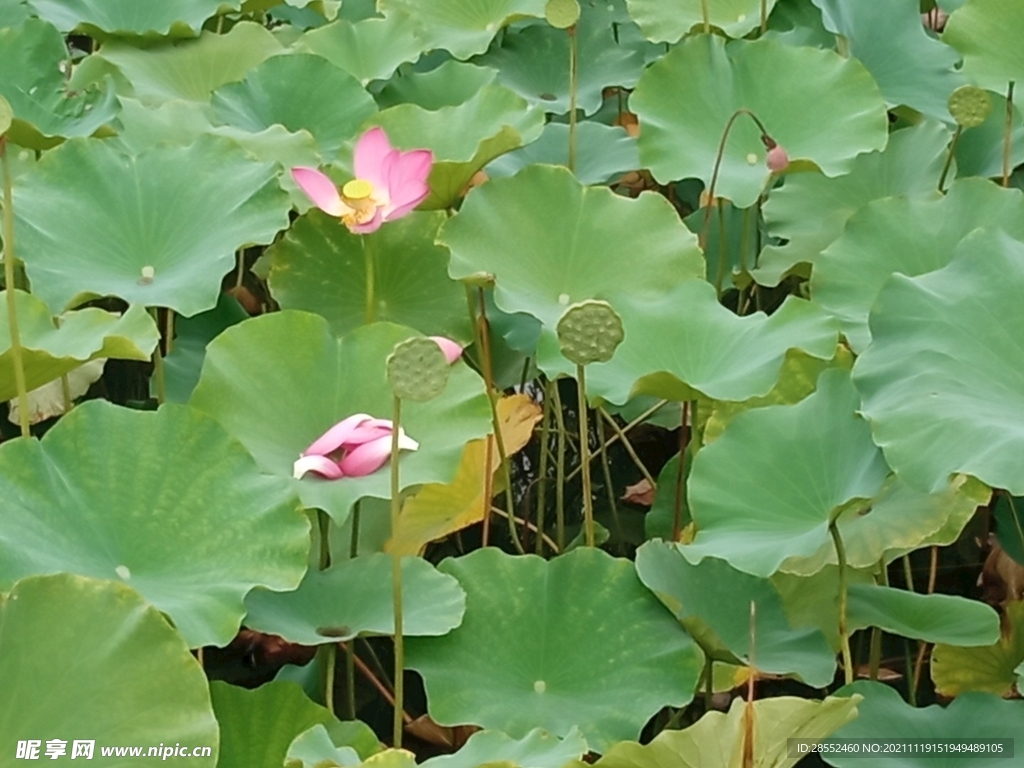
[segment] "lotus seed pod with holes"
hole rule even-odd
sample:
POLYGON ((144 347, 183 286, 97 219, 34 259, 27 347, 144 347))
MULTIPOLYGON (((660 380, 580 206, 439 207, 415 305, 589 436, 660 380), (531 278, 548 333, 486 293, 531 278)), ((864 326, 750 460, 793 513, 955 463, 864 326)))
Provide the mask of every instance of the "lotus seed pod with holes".
POLYGON ((545 7, 545 18, 551 26, 561 29, 567 29, 576 24, 579 19, 580 13, 580 7, 577 0, 548 0, 545 7))
POLYGON ((9 129, 13 120, 13 111, 6 99, 2 96, 0 96, 0 135, 5 134, 9 129))
POLYGON ((625 336, 621 318, 607 302, 598 300, 588 300, 573 305, 564 312, 557 325, 557 333, 562 353, 570 361, 579 365, 587 365, 594 362, 608 362, 625 336))
POLYGON ((992 103, 988 91, 977 86, 971 85, 965 85, 954 90, 948 101, 948 108, 956 123, 964 128, 973 128, 982 125, 992 110, 992 103))
POLYGON ((450 367, 444 353, 435 341, 424 337, 415 337, 397 344, 388 359, 386 365, 387 379, 394 395, 404 400, 422 402, 430 400, 441 394, 447 383, 450 367))

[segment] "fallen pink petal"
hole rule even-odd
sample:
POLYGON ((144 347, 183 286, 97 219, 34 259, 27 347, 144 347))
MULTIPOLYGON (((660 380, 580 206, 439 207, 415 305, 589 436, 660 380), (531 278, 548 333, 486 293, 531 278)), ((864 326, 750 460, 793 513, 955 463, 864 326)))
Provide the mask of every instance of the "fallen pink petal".
MULTIPOLYGON (((390 456, 392 437, 394 430, 392 421, 372 417, 361 413, 350 416, 334 425, 312 443, 293 464, 293 476, 298 479, 311 472, 331 481, 345 477, 358 477, 370 474, 380 468, 390 456)), ((418 449, 419 444, 399 429, 399 450, 414 451, 418 449)))
POLYGON ((463 352, 463 347, 457 342, 449 338, 438 336, 430 336, 429 338, 439 345, 449 364, 452 364, 460 358, 463 352))
POLYGON ((337 216, 353 233, 362 234, 373 232, 386 222, 402 218, 426 199, 430 192, 427 182, 433 163, 433 154, 430 150, 419 149, 404 152, 393 147, 383 129, 376 127, 365 132, 356 143, 353 163, 356 177, 343 185, 339 190, 327 176, 317 169, 306 167, 292 168, 292 175, 298 185, 318 208, 333 216, 337 216))

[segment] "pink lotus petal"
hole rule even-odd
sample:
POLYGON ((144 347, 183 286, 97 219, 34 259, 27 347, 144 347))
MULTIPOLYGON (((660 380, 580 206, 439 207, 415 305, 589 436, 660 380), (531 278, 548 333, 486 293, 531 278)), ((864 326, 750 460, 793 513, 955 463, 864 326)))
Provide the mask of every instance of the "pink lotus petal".
POLYGON ((386 157, 397 150, 392 147, 386 134, 382 128, 376 127, 368 130, 358 139, 354 151, 354 171, 356 177, 370 182, 376 188, 387 189, 387 177, 383 173, 386 157))
POLYGON ((302 457, 293 463, 293 477, 299 479, 309 472, 313 472, 329 479, 338 479, 344 476, 343 470, 337 463, 326 457, 317 455, 311 455, 302 457))
POLYGON ((317 169, 306 167, 297 167, 291 169, 292 176, 300 187, 318 208, 333 216, 340 216, 348 210, 348 206, 344 204, 337 188, 331 179, 317 169))
POLYGON ((409 152, 402 153, 386 167, 388 192, 390 201, 386 218, 392 220, 399 218, 413 209, 429 195, 429 188, 427 182, 433 163, 433 153, 428 150, 414 150, 409 152))
POLYGON ((337 423, 310 445, 302 455, 307 456, 313 455, 324 456, 341 448, 362 423, 373 419, 368 414, 360 413, 350 416, 337 423))
POLYGON ((349 225, 349 230, 355 234, 366 234, 371 233, 380 228, 384 221, 384 217, 381 208, 377 208, 372 219, 366 223, 349 225))
POLYGON ((384 465, 390 456, 392 438, 390 435, 370 441, 352 449, 339 464, 345 476, 354 477, 361 477, 372 473, 384 465))
POLYGON ((429 338, 438 344, 445 356, 449 364, 456 362, 461 356, 464 348, 456 342, 445 337, 437 336, 430 336, 429 338))
POLYGON ((391 422, 384 420, 367 420, 354 431, 345 442, 345 447, 354 447, 382 437, 389 437, 393 430, 391 422), (371 422, 379 422, 375 424, 371 422))

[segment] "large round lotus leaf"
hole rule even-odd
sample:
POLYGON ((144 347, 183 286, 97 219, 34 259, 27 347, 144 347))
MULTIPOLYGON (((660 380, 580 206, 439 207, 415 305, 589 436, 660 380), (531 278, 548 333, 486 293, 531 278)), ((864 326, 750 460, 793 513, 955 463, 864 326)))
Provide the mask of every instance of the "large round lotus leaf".
POLYGON ((1019 39, 1024 33, 1024 6, 1014 0, 970 0, 951 15, 946 24, 943 40, 963 54, 963 70, 980 85, 998 92, 1006 92, 1009 82, 1024 80, 1024 52, 1019 44, 1019 39))
MULTIPOLYGON (((283 593, 253 590, 246 599, 248 612, 245 622, 248 628, 282 637, 291 642, 307 645, 316 645, 348 640, 360 634, 390 634, 394 633, 391 570, 391 556, 383 552, 339 562, 327 570, 309 570, 296 591, 283 593)), ((403 560, 403 633, 408 636, 445 634, 460 623, 464 610, 465 594, 453 576, 440 573, 428 562, 419 558, 408 557, 403 560)))
POLYGON ((782 240, 784 245, 766 245, 752 274, 761 285, 775 286, 792 267, 802 262, 815 263, 822 250, 839 237, 849 217, 871 201, 890 196, 920 197, 935 196, 949 141, 949 130, 936 123, 925 122, 917 126, 900 130, 892 134, 884 151, 859 155, 851 165, 849 173, 835 178, 810 173, 790 174, 783 186, 772 191, 762 209, 769 234, 782 240))
MULTIPOLYGON (((687 39, 645 71, 631 97, 630 108, 639 117, 641 128, 639 143, 641 161, 661 183, 692 177, 709 184, 724 128, 739 107, 751 110, 792 159, 814 162, 829 177, 849 172, 852 159, 861 153, 885 147, 888 123, 885 102, 871 76, 857 60, 845 59, 831 51, 791 47, 772 40, 726 42, 717 36, 699 35, 687 39), (807 114, 819 115, 808 121, 807 114)), ((715 192, 743 209, 754 204, 770 177, 760 131, 748 116, 740 116, 732 126, 722 161, 715 192)))
MULTIPOLYGON (((733 700, 728 712, 708 712, 695 724, 682 730, 665 729, 647 745, 625 742, 615 745, 594 765, 603 768, 739 768, 745 765, 753 765, 759 768, 790 768, 800 760, 788 757, 788 740, 793 738, 818 740, 830 735, 855 717, 860 697, 829 697, 821 701, 779 696, 754 702, 754 718, 756 733, 753 748, 753 763, 745 763, 743 755, 746 704, 739 696, 733 700)), ((577 763, 571 768, 583 768, 584 763, 577 763)))
POLYGON ((415 62, 429 45, 422 40, 414 20, 406 14, 394 12, 379 18, 367 18, 355 21, 340 18, 332 23, 305 33, 296 44, 296 50, 307 50, 322 56, 350 73, 365 84, 372 80, 389 79, 403 62, 415 62))
MULTIPOLYGON (((1004 159, 1004 146, 1006 115, 1006 96, 988 92, 993 107, 982 125, 963 132, 955 148, 956 173, 958 177, 979 176, 989 178, 1001 176, 1004 159)), ((1018 104, 1014 104, 1014 110, 1011 143, 1011 169, 1024 162, 1024 122, 1018 104)))
MULTIPOLYGON (((23 363, 27 389, 32 390, 68 373, 87 361, 102 358, 148 360, 158 341, 159 333, 150 315, 139 305, 132 306, 121 316, 96 308, 90 308, 68 313, 61 317, 59 329, 46 306, 33 295, 15 291, 23 363)), ((7 308, 8 295, 6 291, 0 297, 0 402, 13 399, 17 392, 7 308)))
POLYGON ((635 565, 639 578, 676 616, 707 653, 718 660, 734 664, 750 663, 751 603, 756 604, 754 662, 758 670, 778 675, 795 674, 809 686, 821 688, 829 684, 835 675, 835 655, 822 632, 812 628, 793 628, 786 617, 780 596, 770 582, 735 570, 721 560, 706 558, 698 565, 692 565, 682 556, 675 545, 658 541, 646 543, 638 550, 635 565))
POLYGON ((0 95, 8 101, 13 112, 14 122, 9 133, 10 140, 22 146, 41 149, 57 144, 60 137, 88 136, 113 118, 117 110, 115 94, 110 82, 102 82, 83 91, 73 92, 68 88, 65 72, 69 58, 68 49, 60 32, 50 24, 37 19, 29 19, 23 25, 0 28, 0 95))
POLYGON ((0 588, 26 576, 64 571, 124 581, 170 617, 191 647, 226 644, 234 636, 244 613, 242 597, 257 584, 280 590, 296 588, 305 569, 309 527, 287 482, 260 474, 250 456, 209 417, 183 406, 165 406, 155 413, 132 411, 92 400, 68 413, 42 440, 14 440, 0 446, 0 519, 5 535, 0 541, 0 588))
POLYGON ((483 53, 500 28, 519 17, 526 16, 544 17, 546 0, 381 0, 379 4, 382 11, 397 10, 411 16, 419 26, 429 48, 442 48, 449 51, 458 59, 465 59, 475 54, 483 53))
POLYGON ((981 230, 962 241, 948 267, 919 277, 893 276, 881 290, 870 317, 872 344, 856 363, 853 377, 863 397, 862 413, 871 422, 874 438, 893 468, 908 485, 931 493, 945 486, 951 473, 967 473, 994 487, 1024 494, 1024 478, 1018 458, 1024 450, 1024 389, 1021 385, 1021 372, 1024 368, 1024 309, 1020 302, 1020 288, 1024 283, 1024 245, 1001 232, 981 230))
POLYGON ((1019 565, 1024 565, 1024 498, 1011 496, 1004 494, 998 494, 992 508, 993 514, 996 524, 996 532, 999 544, 1006 554, 1019 565))
POLYGON ((132 303, 168 307, 187 317, 215 306, 223 275, 235 265, 235 250, 251 243, 269 243, 288 223, 289 200, 276 183, 274 166, 253 161, 240 147, 222 138, 204 137, 189 147, 158 146, 137 156, 125 155, 100 140, 75 139, 47 154, 16 188, 14 206, 21 257, 36 294, 56 311, 96 296, 115 295, 132 303), (152 269, 151 280, 143 276, 152 269))
MULTIPOLYGON (((783 602, 788 619, 793 627, 816 627, 826 636, 832 648, 838 652, 841 644, 838 629, 839 568, 835 566, 827 566, 811 576, 798 576, 781 571, 773 575, 770 580, 777 590, 783 602)), ((877 564, 869 570, 846 568, 846 578, 848 586, 855 584, 874 584, 877 564)))
POLYGON ((1010 695, 1015 687, 1021 694, 1024 683, 1019 677, 1020 665, 1024 663, 1024 600, 1008 603, 1005 610, 1005 633, 989 646, 964 648, 950 645, 936 645, 931 658, 931 675, 939 694, 945 696, 959 696, 971 691, 987 692, 1000 696, 1010 695))
MULTIPOLYGON (((506 34, 499 45, 477 61, 498 69, 498 80, 547 112, 565 114, 570 110, 570 37, 565 29, 559 29, 547 24, 534 24, 506 34)), ((613 25, 615 6, 605 2, 594 4, 585 2, 580 5, 582 12, 575 30, 578 60, 577 107, 587 115, 595 113, 603 103, 602 91, 607 87, 633 88, 645 66, 645 49, 649 44, 639 38, 635 26, 629 23, 613 25)))
POLYGON ((238 9, 241 0, 174 0, 170 2, 139 3, 135 0, 30 0, 30 4, 38 16, 48 21, 65 33, 82 26, 91 31, 98 30, 109 33, 143 35, 150 33, 156 35, 166 35, 173 32, 186 36, 196 35, 206 20, 215 15, 222 6, 238 9))
POLYGON ((25 4, 25 0, 0 0, 0 28, 20 26, 29 16, 30 12, 28 8, 25 4))
MULTIPOLYGON (((834 733, 834 738, 841 744, 848 739, 876 739, 898 735, 900 739, 919 739, 946 743, 958 737, 972 740, 1012 738, 1020 732, 1022 703, 1018 701, 1006 701, 990 694, 970 693, 959 696, 945 707, 940 706, 914 707, 904 702, 898 690, 878 682, 862 680, 840 689, 842 695, 860 694, 865 698, 857 705, 858 717, 834 733)), ((863 755, 847 756, 840 751, 823 755, 827 763, 838 768, 860 768, 868 763, 879 768, 985 768, 1011 762, 1005 759, 995 759, 998 755, 957 751, 946 755, 901 753, 897 755, 880 754, 865 760, 863 755)))
POLYGON ((422 764, 423 768, 476 768, 495 763, 504 763, 525 768, 561 768, 569 761, 581 758, 588 750, 588 745, 576 729, 572 729, 565 737, 561 739, 541 729, 534 729, 520 739, 514 739, 499 731, 481 731, 473 734, 457 752, 428 759, 422 764))
POLYGON ((921 22, 919 0, 891 0, 881 3, 845 3, 840 0, 812 0, 821 11, 825 28, 845 39, 849 55, 862 62, 877 82, 889 106, 906 105, 933 119, 949 121, 948 99, 953 90, 964 82, 963 75, 953 70, 961 60, 957 51, 927 34, 921 22))
POLYGON ((369 726, 358 720, 349 720, 343 721, 333 720, 325 725, 318 723, 297 736, 288 747, 284 768, 324 768, 331 765, 357 765, 362 761, 382 752, 382 746, 369 726))
MULTIPOLYGON (((706 4, 709 23, 732 37, 742 37, 760 25, 761 0, 626 0, 630 15, 640 27, 647 38, 653 41, 675 43, 694 28, 703 29, 704 17, 703 9, 706 4)), ((764 4, 766 13, 770 14, 777 0, 766 0, 764 4)))
POLYGON ((344 143, 356 135, 360 126, 377 110, 372 98, 352 75, 319 56, 307 54, 271 57, 249 73, 243 81, 223 86, 212 95, 213 116, 219 121, 257 134, 278 123, 293 132, 305 130, 312 134, 323 158, 332 159, 344 143), (330 93, 330 99, 323 98, 324 93, 330 93))
POLYGON ((286 235, 266 252, 272 261, 269 279, 272 294, 281 307, 314 312, 328 319, 335 334, 344 334, 366 323, 366 250, 374 261, 374 318, 412 327, 427 335, 440 335, 467 341, 472 337, 467 318, 464 287, 447 275, 448 251, 434 243, 434 238, 445 217, 441 212, 417 212, 391 223, 370 235, 354 235, 335 218, 319 211, 312 211, 292 225, 286 235))
POLYGON ((543 111, 529 106, 525 100, 504 86, 488 85, 463 104, 431 111, 412 104, 402 104, 379 113, 371 122, 383 127, 394 145, 405 149, 424 148, 434 151, 434 162, 429 176, 430 196, 421 204, 420 208, 448 208, 459 198, 475 173, 498 156, 535 140, 541 133, 544 123, 543 111))
POLYGON ((219 681, 210 683, 210 692, 221 735, 221 754, 217 768, 281 768, 290 744, 299 735, 315 725, 324 725, 337 722, 328 709, 312 702, 295 683, 274 680, 252 691, 219 681))
POLYGON ((957 596, 941 594, 919 594, 905 590, 871 584, 854 584, 849 586, 848 625, 851 631, 870 626, 878 627, 889 633, 934 643, 946 643, 957 646, 979 646, 999 639, 1000 627, 999 615, 987 604, 957 596))
MULTIPOLYGON (((923 546, 950 544, 956 540, 979 506, 987 505, 992 490, 976 479, 963 475, 956 476, 942 491, 927 494, 909 487, 895 475, 890 475, 880 490, 870 501, 870 512, 855 508, 844 511, 838 518, 838 527, 844 542, 847 564, 854 568, 873 568, 883 559, 887 563, 923 546)), ((808 575, 815 573, 827 564, 834 565, 838 562, 833 542, 829 540, 809 557, 789 557, 780 568, 786 572, 808 575)))
POLYGON ((39 757, 45 760, 46 740, 65 739, 67 759, 74 757, 75 741, 94 741, 92 757, 106 765, 127 768, 140 764, 139 757, 101 758, 102 747, 129 745, 185 744, 212 748, 209 756, 170 760, 166 765, 217 766, 218 732, 210 702, 206 678, 181 637, 155 609, 126 585, 63 573, 20 580, 6 596, 0 594, 0 720, 0 741, 5 749, 4 763, 11 764, 18 741, 39 740, 39 757))
MULTIPOLYGON (((624 129, 589 121, 577 125, 577 153, 574 174, 583 185, 600 185, 610 182, 625 173, 641 167, 635 139, 629 136, 624 129)), ((487 166, 486 173, 493 178, 513 175, 531 164, 540 163, 568 166, 569 126, 562 123, 548 122, 537 140, 519 149, 497 158, 487 166)))
MULTIPOLYGON (((382 322, 362 327, 339 339, 332 334, 327 321, 313 314, 288 310, 253 319, 228 329, 209 344, 202 374, 191 404, 213 415, 249 449, 263 471, 282 477, 293 477, 293 464, 310 444, 338 421, 359 412, 380 418, 392 418, 392 396, 385 377, 385 360, 397 343, 415 334, 409 329, 382 322)), ((450 482, 456 472, 466 441, 485 436, 491 429, 490 408, 479 377, 463 363, 455 364, 443 395, 426 403, 407 403, 402 410, 402 427, 420 446, 417 451, 401 453, 401 480, 403 487, 433 482, 450 482)), ((390 498, 390 473, 385 469, 366 476, 325 480, 308 475, 296 484, 306 507, 323 509, 342 524, 354 502, 363 496, 390 498)))
POLYGON ((953 184, 944 198, 887 198, 870 203, 851 217, 841 236, 817 258, 811 278, 812 301, 838 318, 851 347, 859 353, 871 340, 867 317, 883 285, 894 272, 913 277, 946 267, 963 238, 979 227, 998 227, 1014 237, 1024 239, 1024 195, 1018 189, 1005 189, 983 179, 963 179, 953 184))
POLYGON ((767 407, 738 415, 718 440, 703 447, 694 460, 689 482, 689 501, 698 532, 693 544, 680 548, 691 562, 706 556, 722 557, 738 570, 765 577, 775 572, 787 557, 812 554, 830 539, 828 525, 850 501, 873 498, 889 472, 881 453, 872 441, 868 424, 857 415, 860 400, 845 371, 833 370, 822 373, 816 392, 796 405, 767 407))
POLYGON ((450 275, 459 280, 483 272, 496 276, 495 301, 504 312, 532 314, 546 326, 545 332, 554 345, 554 328, 568 305, 588 299, 603 299, 615 307, 627 297, 652 299, 688 279, 703 277, 704 263, 694 235, 685 228, 672 206, 661 195, 645 194, 634 200, 618 196, 607 188, 585 188, 564 168, 537 165, 525 169, 512 178, 493 180, 472 191, 458 214, 445 223, 437 239, 451 249, 450 275), (644 253, 644 269, 638 269, 629 255, 644 253))
POLYGON ((497 72, 492 68, 450 59, 430 71, 419 71, 413 66, 403 67, 400 76, 390 79, 380 92, 375 94, 375 99, 382 109, 405 103, 411 103, 429 110, 435 110, 448 106, 456 106, 469 100, 482 88, 494 82, 497 72))
POLYGON ((271 56, 284 50, 272 33, 262 26, 251 22, 240 22, 224 35, 206 31, 197 39, 174 44, 170 42, 147 48, 139 48, 128 43, 113 41, 104 44, 102 52, 85 59, 71 84, 77 87, 79 79, 86 81, 114 73, 119 95, 135 97, 148 104, 159 104, 165 101, 180 99, 207 102, 214 90, 227 83, 239 80, 250 70, 271 56))
MULTIPOLYGON (((837 337, 836 323, 806 301, 790 297, 771 317, 758 313, 741 318, 718 303, 714 287, 702 280, 689 280, 655 298, 624 299, 614 304, 625 321, 626 337, 611 361, 588 366, 588 394, 620 405, 637 394, 683 402, 697 398, 699 393, 714 399, 736 401, 767 394, 777 382, 788 350, 799 349, 818 359, 830 359, 835 353, 837 337)), ((559 368, 550 366, 542 348, 538 362, 550 375, 556 370, 568 372, 563 362, 559 368)))
POLYGON ((655 597, 642 586, 629 560, 617 560, 597 549, 581 548, 548 562, 536 556, 514 557, 488 547, 458 559, 444 560, 438 568, 457 577, 467 593, 466 613, 461 627, 441 638, 412 638, 407 644, 407 664, 424 676, 430 715, 438 723, 471 723, 501 730, 518 739, 537 726, 564 737, 577 726, 592 748, 601 752, 617 740, 637 737, 646 721, 664 705, 682 706, 691 700, 702 663, 702 653, 655 597))

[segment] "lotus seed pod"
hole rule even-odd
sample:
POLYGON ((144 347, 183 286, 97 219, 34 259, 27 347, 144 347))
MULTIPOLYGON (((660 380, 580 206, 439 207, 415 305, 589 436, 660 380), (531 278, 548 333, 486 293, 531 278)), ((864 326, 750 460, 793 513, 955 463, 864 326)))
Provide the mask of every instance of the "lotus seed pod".
POLYGON ((956 123, 964 128, 973 128, 982 125, 993 108, 989 92, 977 86, 971 85, 965 85, 954 90, 948 101, 948 108, 956 123))
POLYGON ((598 300, 588 300, 573 305, 564 312, 557 325, 556 329, 562 353, 570 361, 579 365, 587 365, 594 362, 607 362, 611 359, 617 347, 625 337, 621 318, 607 302, 598 300))
POLYGON ((387 379, 394 395, 402 399, 417 402, 424 402, 439 396, 446 386, 450 368, 444 353, 434 340, 423 337, 415 337, 397 344, 387 360, 386 367, 387 379))
POLYGON ((545 16, 548 23, 557 28, 562 29, 567 29, 576 24, 579 19, 580 13, 580 7, 577 0, 548 0, 545 7, 545 16))
POLYGON ((766 163, 769 170, 776 173, 785 170, 789 163, 788 153, 779 145, 777 144, 768 150, 766 158, 766 163))

